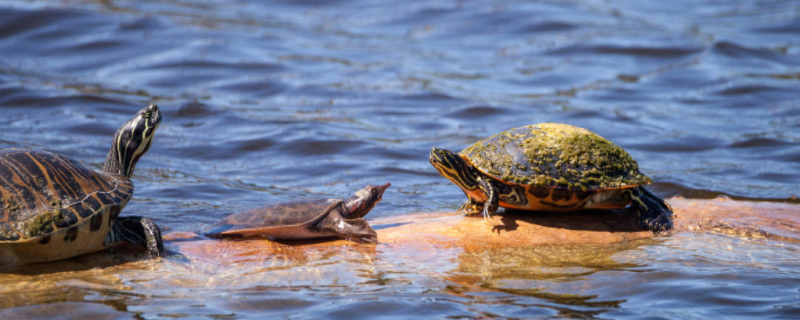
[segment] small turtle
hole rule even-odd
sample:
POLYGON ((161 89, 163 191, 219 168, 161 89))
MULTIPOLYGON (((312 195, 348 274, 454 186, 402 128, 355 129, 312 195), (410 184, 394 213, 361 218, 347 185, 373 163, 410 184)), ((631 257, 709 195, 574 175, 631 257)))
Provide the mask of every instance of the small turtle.
POLYGON ((346 200, 338 199, 324 199, 281 203, 258 208, 231 215, 215 223, 204 231, 204 235, 214 238, 233 237, 263 236, 273 239, 310 239, 336 236, 362 243, 377 243, 377 234, 363 217, 381 200, 383 194, 390 184, 379 186, 368 186, 356 192, 354 196, 346 200))
POLYGON ((61 260, 101 250, 123 241, 146 247, 150 254, 158 256, 164 253, 160 230, 150 219, 142 217, 117 217, 121 211, 130 200, 133 192, 133 184, 130 178, 137 162, 150 148, 154 134, 162 119, 158 108, 154 104, 140 111, 116 132, 102 171, 93 170, 82 164, 65 156, 49 152, 20 149, 9 149, 0 151, 0 192, 2 207, 0 214, 0 266, 8 267, 29 263, 61 260))
POLYGON ((621 209, 633 204, 632 209, 638 213, 641 225, 654 232, 671 229, 672 208, 664 201, 642 186, 652 182, 650 178, 640 172, 637 163, 620 147, 588 130, 564 124, 544 123, 511 129, 477 142, 456 154, 450 151, 434 148, 430 154, 430 161, 440 174, 461 188, 468 198, 458 211, 481 212, 486 219, 500 207, 525 210, 564 211, 583 209, 621 209))

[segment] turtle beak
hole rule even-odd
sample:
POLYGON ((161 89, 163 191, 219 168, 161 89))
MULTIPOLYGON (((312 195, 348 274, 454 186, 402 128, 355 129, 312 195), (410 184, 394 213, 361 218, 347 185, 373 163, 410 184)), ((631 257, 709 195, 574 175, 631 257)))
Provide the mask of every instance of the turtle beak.
POLYGON ((382 198, 383 194, 388 187, 391 186, 391 183, 387 183, 387 184, 376 186, 377 192, 378 190, 378 195, 377 199, 378 201, 382 200, 382 198))
POLYGON ((162 120, 162 116, 161 116, 159 108, 154 104, 150 104, 149 106, 139 111, 138 115, 144 119, 148 124, 149 127, 158 128, 162 120))
POLYGON ((440 149, 436 148, 432 148, 432 149, 429 156, 429 160, 432 164, 433 163, 440 161, 438 155, 438 154, 440 151, 440 149))
POLYGON ((151 115, 151 120, 155 127, 157 127, 161 124, 162 118, 159 108, 154 104, 150 104, 147 108, 151 115))
POLYGON ((435 166, 440 165, 446 165, 448 162, 448 158, 453 154, 447 150, 443 149, 436 148, 432 148, 432 149, 429 156, 429 162, 433 165, 435 166))

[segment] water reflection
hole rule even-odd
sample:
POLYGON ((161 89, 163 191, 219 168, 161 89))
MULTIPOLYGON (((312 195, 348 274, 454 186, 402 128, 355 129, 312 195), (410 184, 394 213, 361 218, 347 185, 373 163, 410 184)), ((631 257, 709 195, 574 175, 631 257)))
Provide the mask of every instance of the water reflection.
MULTIPOLYGON (((370 317, 382 314, 409 315, 422 304, 436 306, 419 313, 424 316, 461 315, 471 317, 496 317, 501 315, 597 318, 640 314, 633 311, 656 300, 680 303, 688 290, 701 298, 692 304, 702 306, 709 302, 750 291, 773 298, 751 305, 753 311, 787 299, 800 284, 792 275, 798 252, 796 222, 790 219, 797 212, 794 205, 738 202, 724 199, 709 201, 674 199, 667 199, 676 209, 676 234, 653 238, 649 233, 622 231, 635 223, 635 217, 611 213, 555 216, 505 213, 491 222, 502 227, 512 220, 518 227, 500 232, 487 227, 483 219, 451 214, 405 215, 374 220, 382 244, 375 246, 339 240, 328 241, 276 242, 260 239, 214 241, 191 233, 173 232, 165 236, 170 257, 146 260, 135 252, 112 251, 85 256, 58 263, 31 265, 10 274, 0 275, 1 316, 50 318, 65 310, 82 317, 119 317, 117 312, 164 317, 256 317, 295 314, 299 316, 370 317), (778 287, 755 285, 766 278, 784 279, 778 287), (735 284, 727 289, 706 286, 706 281, 735 284), (756 234, 748 230, 763 227, 771 229, 770 234, 756 234), (726 220, 729 232, 715 226, 726 220), (685 281, 693 282, 688 288, 679 287, 685 281), (23 307, 28 305, 49 306, 45 308, 23 307)), ((744 299, 727 298, 725 305, 741 305, 744 299)))
POLYGON ((627 300, 610 300, 602 298, 596 293, 590 280, 598 273, 613 271, 621 273, 628 272, 636 272, 635 269, 647 267, 638 263, 622 263, 613 258, 616 254, 634 250, 641 246, 656 245, 662 241, 650 239, 641 239, 626 243, 605 245, 583 245, 579 244, 565 245, 558 244, 529 247, 503 247, 472 250, 460 254, 458 268, 449 273, 447 279, 457 285, 449 287, 456 295, 479 296, 486 291, 503 293, 534 298, 541 303, 536 306, 556 310, 560 316, 571 315, 592 318, 607 308, 617 308, 627 300))

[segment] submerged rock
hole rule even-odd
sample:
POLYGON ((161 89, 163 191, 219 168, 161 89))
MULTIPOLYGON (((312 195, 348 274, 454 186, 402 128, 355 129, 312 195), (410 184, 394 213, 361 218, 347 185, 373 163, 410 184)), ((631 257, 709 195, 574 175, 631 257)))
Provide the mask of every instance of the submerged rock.
POLYGON ((277 255, 301 263, 350 250, 369 257, 379 250, 382 255, 433 258, 442 250, 473 251, 494 248, 565 244, 612 244, 686 232, 712 232, 752 238, 774 239, 779 241, 800 242, 800 221, 795 217, 800 211, 800 205, 770 202, 757 202, 735 201, 723 198, 712 200, 689 200, 681 198, 673 198, 668 200, 675 210, 674 229, 667 233, 657 234, 639 229, 636 217, 621 211, 582 211, 566 213, 510 211, 499 213, 486 223, 483 218, 452 213, 421 213, 375 219, 371 223, 378 235, 379 245, 359 244, 343 240, 323 241, 295 241, 275 242, 267 239, 228 241, 204 239, 198 240, 193 233, 174 233, 165 235, 163 239, 175 241, 169 246, 189 258, 222 263, 241 263, 266 259, 277 255))

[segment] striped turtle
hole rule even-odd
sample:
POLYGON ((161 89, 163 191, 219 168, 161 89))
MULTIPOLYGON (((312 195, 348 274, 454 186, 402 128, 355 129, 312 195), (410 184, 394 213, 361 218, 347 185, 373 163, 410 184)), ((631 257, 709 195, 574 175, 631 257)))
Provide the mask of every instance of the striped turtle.
POLYGON ((330 237, 340 237, 362 243, 377 243, 377 234, 363 217, 382 199, 382 195, 391 184, 387 184, 380 186, 368 186, 360 190, 352 197, 346 200, 338 199, 325 199, 280 203, 254 209, 231 215, 213 224, 203 233, 207 236, 213 238, 234 237, 264 236, 272 239, 308 239, 330 237))
POLYGON ((0 215, 0 266, 7 267, 29 263, 59 260, 97 251, 110 247, 120 242, 127 242, 146 247, 151 255, 161 255, 165 252, 161 240, 160 230, 150 219, 142 217, 117 217, 131 198, 133 191, 133 184, 130 178, 137 162, 150 148, 154 134, 162 119, 158 108, 154 104, 140 111, 116 132, 102 171, 93 170, 76 161, 55 153, 21 149, 9 149, 0 151, 0 195, 2 199, 2 211, 0 215))
POLYGON ((639 171, 638 164, 621 148, 600 136, 585 129, 563 124, 544 123, 511 129, 475 143, 457 154, 449 151, 435 148, 430 152, 430 161, 440 174, 461 188, 468 198, 458 211, 481 212, 486 219, 500 207, 527 210, 552 211, 566 211, 582 209, 620 209, 632 204, 632 209, 639 215, 641 225, 653 232, 670 229, 672 210, 667 203, 647 190, 642 186, 651 183, 651 179, 639 171))

